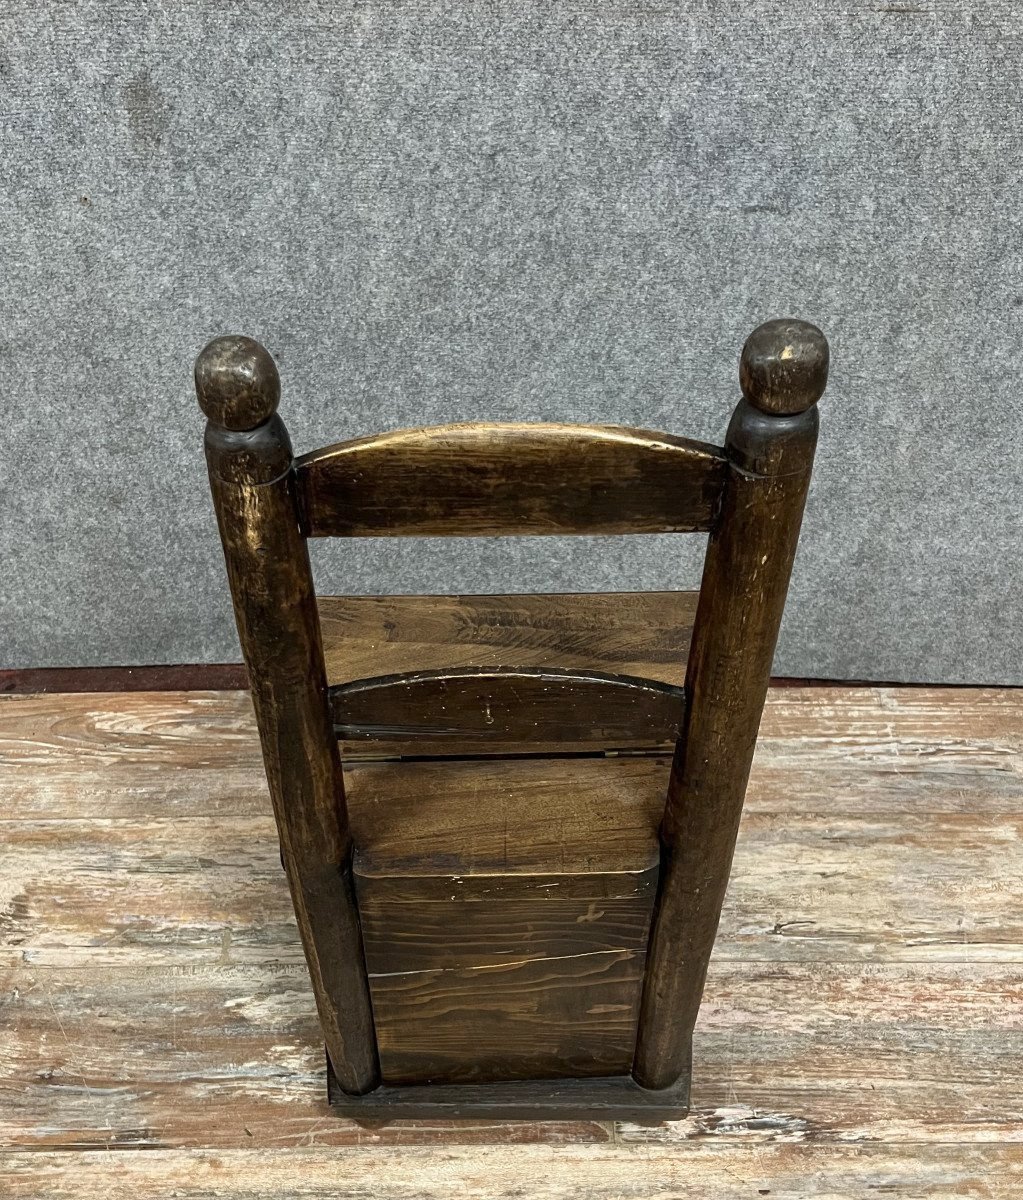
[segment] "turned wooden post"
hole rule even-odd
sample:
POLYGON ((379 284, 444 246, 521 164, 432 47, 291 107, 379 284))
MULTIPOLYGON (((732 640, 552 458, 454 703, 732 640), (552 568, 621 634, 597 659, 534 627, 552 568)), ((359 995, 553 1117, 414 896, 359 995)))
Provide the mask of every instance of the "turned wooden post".
POLYGON ((379 1071, 362 940, 351 875, 351 845, 340 760, 329 711, 320 628, 306 543, 300 530, 294 498, 291 443, 277 411, 280 389, 277 368, 268 352, 251 339, 231 335, 211 341, 196 360, 195 379, 199 404, 208 419, 205 443, 209 475, 227 567, 239 637, 249 674, 271 797, 281 836, 281 849, 330 1059, 340 1085, 351 1094, 365 1094, 379 1083, 379 1071))
POLYGON ((687 709, 675 752, 661 832, 662 868, 651 934, 633 1075, 647 1089, 666 1089, 690 1074, 692 1037, 726 887, 811 472, 818 425, 816 404, 826 387, 829 357, 827 341, 816 327, 796 320, 777 320, 761 325, 748 339, 741 354, 740 383, 743 396, 732 417, 725 443, 731 466, 718 519, 710 536, 686 677, 687 709))

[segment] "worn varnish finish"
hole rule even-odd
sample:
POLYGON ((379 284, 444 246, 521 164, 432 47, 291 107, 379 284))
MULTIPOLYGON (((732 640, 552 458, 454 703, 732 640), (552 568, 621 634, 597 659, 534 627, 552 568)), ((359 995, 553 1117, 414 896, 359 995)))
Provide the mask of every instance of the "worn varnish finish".
POLYGON ((699 593, 671 592, 472 596, 319 596, 318 601, 328 682, 335 686, 371 676, 459 668, 573 669, 639 677, 681 686, 699 593))
MULTIPOLYGON (((652 759, 551 758, 358 764, 350 769, 348 792, 356 854, 355 871, 383 1075, 389 1083, 482 1083, 488 1080, 628 1075, 634 1050, 641 978, 657 877, 656 828, 663 807, 664 773, 652 759), (471 1030, 472 1057, 466 1055, 467 1030, 471 1030)), ((509 1097, 480 1088, 475 1093, 403 1097, 420 1105, 494 1102, 493 1111, 525 1116, 527 1102, 545 1097, 532 1116, 563 1101, 581 1108, 587 1093, 544 1094, 543 1086, 509 1097)), ((606 1084, 593 1097, 614 1096, 614 1085, 606 1084)), ((373 1096, 387 1107, 402 1099, 373 1096)), ((634 1092, 640 1105, 654 1098, 634 1092)))
POLYGON ((138 1195, 326 1197, 366 1190, 384 1198, 421 1194, 660 1197, 669 1194, 834 1197, 880 1194, 1016 1196, 1023 1167, 1023 1022, 1023 690, 815 688, 773 690, 767 700, 730 886, 698 1023, 691 1116, 654 1127, 590 1122, 387 1121, 371 1125, 331 1117, 325 1104, 322 1035, 278 850, 249 696, 238 693, 15 696, 0 699, 0 1110, 0 1193, 17 1199, 138 1195))
POLYGON ((481 724, 489 736, 458 739, 449 718, 443 731, 412 739, 396 730, 388 737, 382 725, 394 726, 394 712, 374 712, 374 729, 340 734, 344 758, 497 753, 538 753, 663 746, 674 742, 681 713, 681 699, 657 685, 681 686, 698 596, 696 591, 560 595, 318 597, 328 682, 332 683, 335 721, 341 720, 338 689, 347 685, 359 700, 361 717, 367 717, 366 704, 384 701, 383 693, 365 685, 369 676, 464 675, 469 687, 482 672, 523 674, 504 713, 507 724, 497 727, 492 700, 488 723, 487 693, 475 692, 458 703, 461 723, 478 731, 481 724), (612 688, 591 685, 558 708, 552 691, 536 673, 555 675, 559 670, 616 681, 612 688), (531 715, 522 711, 522 684, 535 690, 531 715), (609 729, 605 723, 615 712, 622 725, 609 729), (549 726, 560 709, 562 724, 560 731, 549 726), (547 715, 546 741, 536 724, 547 715), (629 678, 643 681, 642 691, 628 685, 629 678), (596 703, 582 707, 586 694, 596 703), (525 736, 514 741, 515 728, 525 736))
POLYGON ((342 1085, 358 1095, 379 1083, 379 1069, 357 909, 351 879, 351 841, 348 828, 339 755, 330 721, 319 623, 306 544, 298 528, 291 475, 292 451, 286 430, 276 414, 280 385, 272 357, 246 338, 224 338, 208 346, 196 363, 196 391, 207 418, 206 456, 242 649, 245 659, 281 843, 281 856, 289 881, 329 1053, 342 1085))
POLYGON ((543 746, 556 751, 634 748, 671 748, 679 736, 685 699, 681 688, 635 677, 545 668, 450 668, 445 671, 404 673, 331 688, 330 701, 337 737, 369 743, 384 741, 405 756, 535 753, 543 746))
MULTIPOLYGON (((354 763, 346 773, 360 871, 381 879, 381 885, 404 892, 403 879, 450 876, 452 857, 465 865, 465 887, 478 877, 505 876, 504 884, 511 888, 520 877, 559 875, 570 890, 572 875, 605 872, 620 875, 657 866, 656 828, 663 805, 666 769, 664 756, 572 757, 507 760, 354 763), (507 836, 512 827, 520 836, 507 836)), ((440 894, 451 892, 447 884, 437 884, 440 894)))
POLYGON ((748 1200, 765 1196, 835 1200, 880 1194, 935 1200, 966 1196, 997 1200, 1016 1200, 1023 1178, 1023 1154, 1014 1145, 930 1147, 922 1163, 917 1147, 842 1146, 823 1147, 778 1135, 773 1141, 737 1147, 709 1140, 687 1145, 683 1152, 646 1153, 616 1145, 530 1148, 526 1146, 452 1148, 441 1154, 423 1147, 363 1149, 342 1155, 328 1149, 217 1152, 199 1155, 154 1152, 128 1157, 97 1153, 80 1155, 82 1179, 73 1182, 63 1172, 59 1155, 18 1155, 11 1158, 7 1174, 13 1200, 44 1196, 52 1200, 107 1200, 119 1187, 132 1194, 150 1194, 166 1186, 172 1195, 227 1200, 265 1196, 271 1186, 275 1200, 333 1200, 340 1194, 369 1195, 385 1200, 409 1195, 447 1197, 454 1195, 470 1200, 520 1200, 524 1193, 549 1200, 618 1200, 622 1197, 714 1196, 715 1200, 748 1200))
MULTIPOLYGON (((661 1115, 686 1111, 693 1030, 727 879, 813 457, 817 402, 827 381, 828 345, 816 327, 787 319, 763 324, 746 342, 739 367, 743 398, 734 414, 724 450, 672 436, 614 427, 502 424, 459 425, 381 433, 294 459, 277 407, 280 382, 269 354, 247 338, 221 338, 206 347, 195 366, 213 492, 289 878, 341 1100, 390 1086, 373 1101, 401 1107, 412 1084, 441 1090, 413 1093, 417 1112, 520 1113, 535 1098, 537 1114, 558 1111, 561 1080, 601 1079, 601 1114, 641 1119, 648 1099, 661 1115), (304 537, 710 532, 684 687, 584 665, 454 663, 339 681, 330 689, 304 537), (544 827, 526 818, 533 768, 515 755, 655 753, 675 746, 665 802, 659 782, 643 844, 621 873, 601 859, 581 793, 593 771, 556 768, 560 789, 547 787, 544 827), (499 757, 484 791, 473 768, 432 791, 426 763, 400 764, 362 804, 372 815, 353 839, 335 735, 378 758, 499 757), (601 899, 632 901, 628 937, 612 917, 601 933, 602 950, 585 949, 578 925, 606 921, 601 899), (451 926, 451 948, 416 936, 424 905, 433 902, 451 926), (379 947, 407 944, 433 965, 379 970, 379 947), (487 865, 477 855, 475 826, 497 822, 505 850, 487 865), (500 941, 507 928, 519 936, 507 962, 481 961, 480 941, 500 941), (389 860, 374 834, 398 810, 404 843, 389 860), (419 857, 423 834, 440 821, 444 847, 431 858, 419 857), (552 836, 561 857, 554 876, 541 861, 552 836), (542 927, 548 953, 530 951, 530 930, 542 927), (451 1085, 491 1085, 486 1102, 451 1085), (385 898, 395 876, 411 898, 385 898), (575 897, 593 901, 584 915, 562 902, 575 897), (417 802, 403 811, 395 777, 417 802), (511 865, 507 844, 518 844, 519 867, 511 865), (465 903, 482 907, 467 921, 465 903)), ((604 820, 612 831, 639 799, 615 789, 604 820)), ((590 1092, 565 1085, 565 1113, 579 1114, 590 1092)), ((618 627, 594 632, 594 643, 619 647, 618 627)), ((519 621, 497 612, 495 626, 514 636, 519 621)))
POLYGON ((652 929, 634 1069, 636 1081, 654 1090, 671 1086, 690 1069, 691 1041, 722 905, 798 536, 817 438, 817 403, 828 381, 828 345, 818 329, 798 322, 774 321, 758 328, 745 343, 739 368, 743 397, 732 418, 726 441, 730 467, 719 519, 709 540, 686 675, 687 705, 682 733, 676 747, 662 829, 662 874, 652 929))
POLYGON ((471 536, 659 533, 710 529, 727 467, 719 448, 660 433, 608 426, 488 423, 451 425, 397 431, 353 440, 302 456, 295 465, 305 533, 311 536, 471 536))

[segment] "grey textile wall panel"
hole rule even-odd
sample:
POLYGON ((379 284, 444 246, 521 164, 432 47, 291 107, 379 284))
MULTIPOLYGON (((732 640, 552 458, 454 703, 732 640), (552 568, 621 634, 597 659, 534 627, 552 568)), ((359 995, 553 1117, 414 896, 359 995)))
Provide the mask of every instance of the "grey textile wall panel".
MULTIPOLYGON (((1020 216, 1023 16, 1012 1, 738 3, 348 2, 168 0, 146 4, 8 0, 0 12, 3 429, 0 433, 0 667, 227 660, 239 657, 204 471, 189 365, 211 335, 234 330, 260 338, 280 358, 284 414, 299 450, 376 429, 460 419, 557 419, 638 424, 720 441, 736 394, 736 361, 744 336, 766 316, 795 315, 820 323, 833 343, 833 381, 822 405, 821 447, 776 668, 800 676, 1023 683, 1018 352, 1023 301, 1020 216)), ((317 547, 319 581, 338 590, 457 591, 666 587, 695 582, 699 551, 689 538, 358 544, 317 547)))

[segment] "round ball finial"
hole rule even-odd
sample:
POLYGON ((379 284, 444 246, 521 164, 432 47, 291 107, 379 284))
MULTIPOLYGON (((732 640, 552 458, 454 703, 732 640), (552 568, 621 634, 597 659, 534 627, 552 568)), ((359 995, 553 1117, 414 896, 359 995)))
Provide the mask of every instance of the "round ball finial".
POLYGON ((240 335, 228 335, 214 339, 201 352, 195 363, 195 385, 200 408, 212 422, 226 429, 239 432, 253 429, 265 422, 277 411, 280 395, 280 380, 276 364, 267 350, 254 340, 240 335))
POLYGON ((746 400, 764 413, 781 416, 802 413, 818 402, 826 387, 829 367, 829 346, 824 334, 814 325, 797 319, 785 318, 766 322, 758 327, 746 340, 740 359, 740 386, 746 400))

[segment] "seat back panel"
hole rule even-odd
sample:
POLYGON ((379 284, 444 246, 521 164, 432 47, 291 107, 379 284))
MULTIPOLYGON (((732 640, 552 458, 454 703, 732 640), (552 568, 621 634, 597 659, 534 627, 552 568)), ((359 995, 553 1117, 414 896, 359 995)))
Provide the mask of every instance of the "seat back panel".
POLYGON ((295 477, 303 530, 309 536, 478 536, 660 533, 708 530, 714 521, 728 467, 721 449, 697 441, 615 426, 487 423, 400 430, 336 445, 296 459, 295 477))

